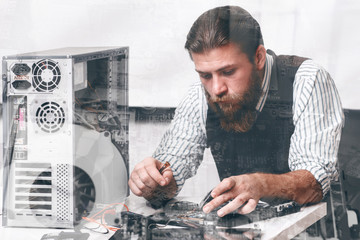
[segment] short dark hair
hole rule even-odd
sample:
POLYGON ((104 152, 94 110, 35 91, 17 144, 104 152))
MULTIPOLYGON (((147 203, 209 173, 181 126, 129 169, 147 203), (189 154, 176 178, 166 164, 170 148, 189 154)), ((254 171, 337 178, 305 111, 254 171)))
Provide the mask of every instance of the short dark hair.
POLYGON ((223 46, 229 44, 230 42, 236 44, 240 49, 240 50, 246 54, 251 62, 253 62, 256 51, 259 45, 264 45, 260 27, 258 23, 247 11, 240 7, 236 6, 225 6, 219 7, 207 11, 200 16, 193 24, 187 36, 187 40, 184 48, 188 50, 191 58, 191 53, 202 53, 208 50, 223 46))

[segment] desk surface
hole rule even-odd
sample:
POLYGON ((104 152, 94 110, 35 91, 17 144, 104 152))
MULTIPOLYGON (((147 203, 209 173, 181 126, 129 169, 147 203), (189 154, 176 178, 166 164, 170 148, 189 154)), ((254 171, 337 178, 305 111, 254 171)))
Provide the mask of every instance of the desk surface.
MULTIPOLYGON (((311 225, 326 215, 326 203, 319 203, 312 206, 303 207, 299 212, 280 217, 274 218, 245 225, 242 225, 241 228, 250 228, 259 229, 261 232, 261 239, 290 239, 302 232, 311 225)), ((59 233, 62 231, 72 231, 70 230, 36 228, 0 227, 0 239, 8 240, 21 240, 25 239, 30 240, 40 240, 43 235, 49 233, 59 233)), ((155 212, 155 210, 150 209, 145 203, 142 198, 132 197, 127 203, 130 209, 136 209, 137 213, 141 213, 145 215, 149 215, 155 212)), ((103 234, 94 232, 87 230, 82 230, 80 231, 90 233, 89 240, 96 239, 102 240, 103 239, 109 239, 113 233, 103 234)))
MULTIPOLYGON (((262 235, 261 239, 290 239, 294 237, 325 216, 327 211, 325 202, 322 202, 315 205, 304 207, 298 212, 280 217, 270 219, 254 223, 247 225, 251 228, 257 228, 261 229, 262 235)), ((245 225, 241 227, 246 227, 245 225)))

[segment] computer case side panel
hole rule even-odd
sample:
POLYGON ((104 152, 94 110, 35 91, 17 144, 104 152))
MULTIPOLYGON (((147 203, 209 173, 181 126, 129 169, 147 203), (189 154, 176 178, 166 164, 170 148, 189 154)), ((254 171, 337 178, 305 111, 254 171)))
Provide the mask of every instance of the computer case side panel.
POLYGON ((85 216, 89 216, 99 209, 110 204, 120 204, 129 193, 127 184, 129 160, 128 147, 129 120, 128 103, 128 48, 68 48, 3 57, 3 123, 4 155, 3 226, 40 227, 70 228, 80 223, 85 216))
POLYGON ((39 61, 37 60, 7 61, 7 82, 5 86, 7 99, 4 108, 4 131, 6 143, 4 150, 7 168, 6 189, 7 193, 5 205, 7 216, 6 224, 10 226, 61 227, 73 227, 73 195, 72 191, 73 165, 73 138, 72 113, 73 109, 72 98, 72 59, 44 59, 39 61), (16 72, 16 66, 20 66, 22 72, 16 72), (22 83, 16 84, 20 81, 28 81, 31 85, 22 83), (60 75, 61 81, 56 80, 60 75))

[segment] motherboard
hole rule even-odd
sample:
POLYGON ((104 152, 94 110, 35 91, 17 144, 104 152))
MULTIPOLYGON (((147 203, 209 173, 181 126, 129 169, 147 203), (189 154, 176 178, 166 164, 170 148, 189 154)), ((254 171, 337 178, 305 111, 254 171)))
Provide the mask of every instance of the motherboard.
POLYGON ((165 239, 230 239, 256 239, 260 239, 261 235, 260 229, 246 227, 247 224, 276 217, 282 216, 299 211, 301 206, 293 202, 288 202, 276 205, 270 205, 264 202, 260 202, 254 211, 249 214, 245 215, 233 212, 223 217, 218 217, 215 210, 209 213, 203 212, 197 203, 185 201, 170 201, 163 207, 163 211, 147 216, 128 211, 121 212, 120 230, 117 231, 111 239, 113 240, 122 239, 160 240, 165 239))

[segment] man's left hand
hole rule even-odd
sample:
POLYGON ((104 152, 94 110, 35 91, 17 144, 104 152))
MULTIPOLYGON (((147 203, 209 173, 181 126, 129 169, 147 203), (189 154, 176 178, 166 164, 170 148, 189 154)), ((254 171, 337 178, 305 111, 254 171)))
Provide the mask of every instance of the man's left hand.
POLYGON ((254 210, 259 200, 262 196, 261 192, 263 191, 263 184, 257 173, 252 174, 247 174, 235 176, 230 177, 225 179, 213 189, 211 195, 214 199, 204 206, 203 211, 206 213, 208 213, 219 206, 231 200, 228 204, 221 208, 217 213, 219 217, 224 216, 238 209, 239 214, 245 214, 249 213, 254 210))

